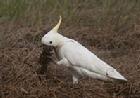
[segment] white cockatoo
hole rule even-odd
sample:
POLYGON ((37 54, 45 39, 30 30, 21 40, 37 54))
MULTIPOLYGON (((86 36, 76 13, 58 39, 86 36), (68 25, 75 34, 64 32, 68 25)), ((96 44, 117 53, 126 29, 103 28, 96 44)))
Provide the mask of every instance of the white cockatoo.
POLYGON ((99 58, 93 53, 76 41, 72 39, 70 39, 58 33, 58 30, 61 23, 61 15, 58 23, 55 27, 42 37, 42 43, 46 45, 55 47, 60 60, 56 63, 59 65, 64 65, 68 67, 71 71, 73 76, 73 83, 78 83, 78 80, 79 76, 88 76, 96 79, 105 80, 113 80, 111 79, 126 81, 128 80, 118 72, 112 67, 105 62, 103 61, 99 58))

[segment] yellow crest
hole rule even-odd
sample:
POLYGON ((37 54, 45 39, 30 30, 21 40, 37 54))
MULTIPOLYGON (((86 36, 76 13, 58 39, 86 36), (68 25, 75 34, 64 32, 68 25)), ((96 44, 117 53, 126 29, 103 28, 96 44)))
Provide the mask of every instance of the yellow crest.
POLYGON ((62 17, 60 15, 59 21, 55 27, 53 27, 53 29, 51 31, 57 32, 61 23, 62 19, 62 17))

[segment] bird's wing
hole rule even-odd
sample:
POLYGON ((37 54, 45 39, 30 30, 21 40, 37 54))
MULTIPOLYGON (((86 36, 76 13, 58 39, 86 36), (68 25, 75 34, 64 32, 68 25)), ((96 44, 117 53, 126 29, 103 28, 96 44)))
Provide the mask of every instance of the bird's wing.
POLYGON ((119 74, 114 68, 110 66, 106 63, 100 59, 94 54, 91 52, 86 48, 77 42, 75 41, 72 42, 69 42, 64 45, 62 49, 62 52, 66 59, 74 66, 76 66, 81 67, 93 72, 104 75, 108 75, 115 78, 125 78, 119 74))
POLYGON ((95 55, 83 46, 80 44, 76 42, 68 42, 70 43, 66 43, 65 45, 62 49, 62 53, 64 53, 65 58, 67 58, 70 63, 74 66, 76 66, 88 69, 89 70, 96 72, 98 70, 102 69, 102 67, 106 67, 107 66, 102 66, 103 62, 95 55))

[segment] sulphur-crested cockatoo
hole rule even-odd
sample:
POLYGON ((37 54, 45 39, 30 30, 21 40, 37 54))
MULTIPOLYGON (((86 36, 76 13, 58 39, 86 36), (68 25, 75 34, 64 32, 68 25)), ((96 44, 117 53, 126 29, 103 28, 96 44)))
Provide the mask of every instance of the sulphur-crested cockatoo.
POLYGON ((112 67, 105 62, 100 59, 93 53, 76 41, 72 39, 65 37, 57 32, 61 23, 61 16, 58 23, 55 27, 42 37, 42 43, 49 46, 53 46, 56 47, 57 53, 60 59, 61 60, 56 63, 59 65, 64 65, 68 67, 71 71, 73 76, 73 83, 78 83, 78 80, 79 76, 89 76, 96 79, 107 80, 111 80, 113 79, 127 81, 127 79, 118 72, 112 67))

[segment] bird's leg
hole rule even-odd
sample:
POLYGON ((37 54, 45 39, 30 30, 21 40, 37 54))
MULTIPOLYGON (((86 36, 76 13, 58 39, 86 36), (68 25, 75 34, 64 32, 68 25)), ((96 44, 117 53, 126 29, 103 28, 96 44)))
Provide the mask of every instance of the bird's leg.
POLYGON ((73 84, 78 84, 78 77, 74 75, 72 76, 73 80, 73 84))
POLYGON ((72 74, 72 78, 73 84, 78 84, 78 80, 80 77, 80 76, 75 68, 74 68, 70 66, 71 67, 68 67, 71 74, 72 74))
POLYGON ((69 64, 69 63, 67 59, 65 58, 64 58, 59 61, 55 63, 58 65, 66 65, 68 68, 69 64))

